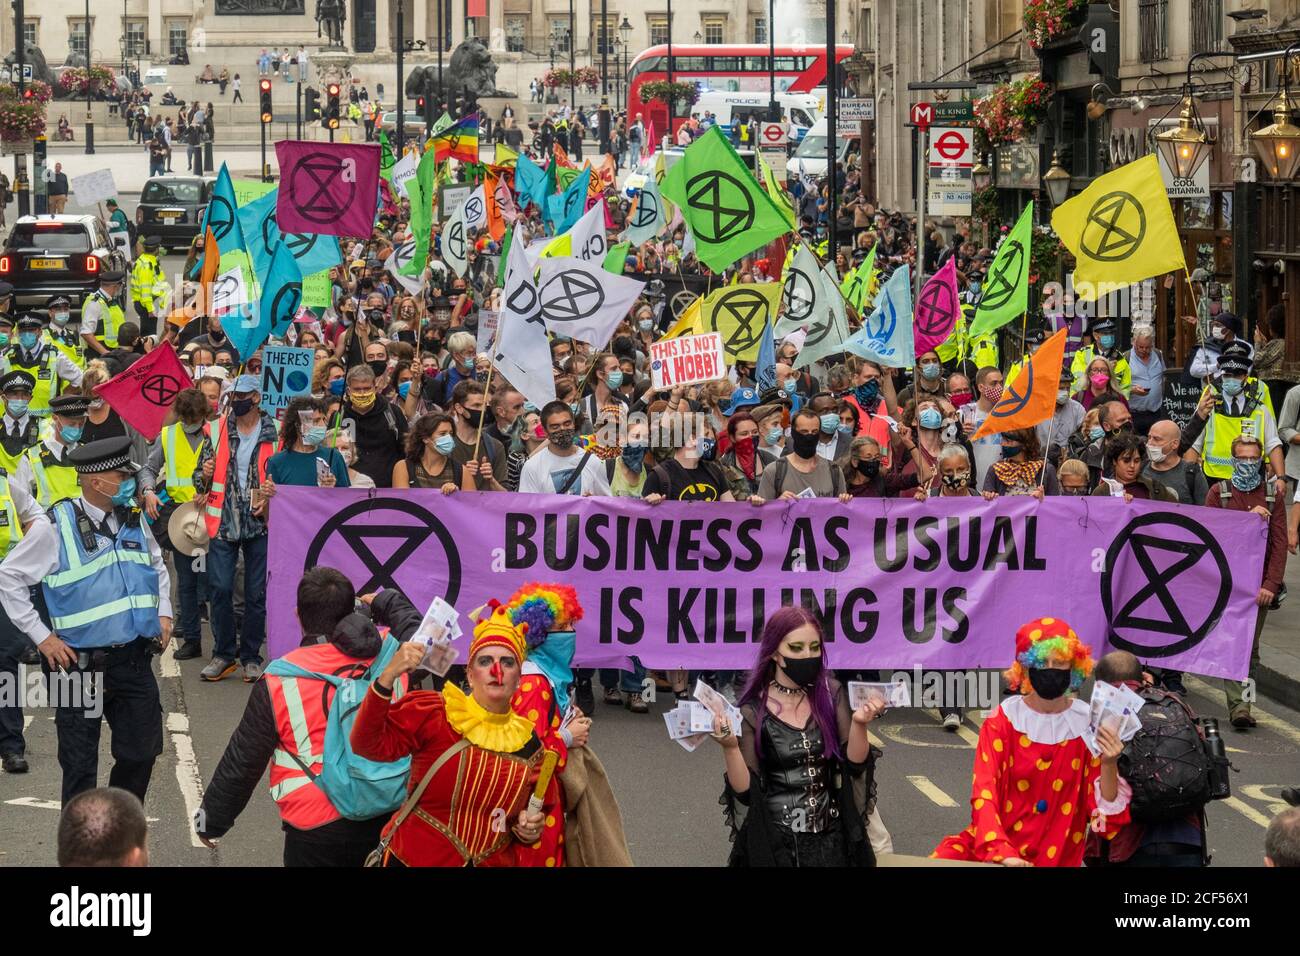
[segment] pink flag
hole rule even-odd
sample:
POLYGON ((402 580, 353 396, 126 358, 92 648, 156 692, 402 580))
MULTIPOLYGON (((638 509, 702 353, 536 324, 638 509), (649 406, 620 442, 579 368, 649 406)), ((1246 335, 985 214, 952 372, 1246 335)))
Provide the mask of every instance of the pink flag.
POLYGON ((914 309, 914 330, 915 354, 919 357, 925 352, 934 349, 950 337, 960 313, 960 304, 955 267, 955 257, 949 257, 943 266, 922 288, 914 309))
POLYGON ((657 147, 653 122, 652 120, 647 123, 645 131, 646 140, 644 157, 648 159, 654 156, 657 147))
POLYGON ((170 343, 164 343, 133 364, 122 373, 94 388, 95 394, 101 397, 130 425, 151 441, 157 438, 175 398, 181 390, 192 387, 192 382, 170 343))
POLYGON ((373 144, 345 144, 302 141, 282 141, 275 144, 281 179, 276 208, 277 223, 284 232, 333 235, 347 237, 370 237, 374 225, 379 193, 380 146, 373 144))

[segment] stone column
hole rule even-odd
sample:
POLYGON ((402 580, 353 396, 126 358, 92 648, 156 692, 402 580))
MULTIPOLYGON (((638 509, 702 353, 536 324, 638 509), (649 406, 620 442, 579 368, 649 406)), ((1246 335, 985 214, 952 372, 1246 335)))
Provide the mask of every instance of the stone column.
POLYGON ((466 8, 466 0, 454 0, 451 4, 451 21, 450 28, 451 46, 453 50, 466 38, 465 24, 466 8))
POLYGON ((376 0, 376 34, 375 53, 392 53, 392 41, 389 0, 376 0))
POLYGON ((162 8, 162 0, 149 0, 148 9, 148 16, 147 35, 153 57, 162 56, 165 62, 167 53, 163 33, 162 8))
POLYGON ((429 0, 414 0, 414 27, 410 37, 416 41, 424 40, 430 49, 435 49, 434 45, 429 43, 430 38, 429 25, 429 0))
POLYGON ((501 51, 505 49, 504 24, 504 3, 489 3, 489 33, 486 39, 490 48, 494 49, 494 44, 499 43, 501 51))

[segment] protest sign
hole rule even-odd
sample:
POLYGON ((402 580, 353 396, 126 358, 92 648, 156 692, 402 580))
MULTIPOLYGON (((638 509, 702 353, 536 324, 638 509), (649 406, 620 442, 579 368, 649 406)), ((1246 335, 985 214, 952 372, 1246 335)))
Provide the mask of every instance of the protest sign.
POLYGON ((118 197, 112 170, 105 168, 69 178, 69 185, 79 205, 92 207, 95 203, 118 197))
POLYGON ((276 418, 294 397, 310 394, 315 350, 304 348, 268 346, 263 351, 263 363, 261 393, 261 409, 276 418))
POLYGON ((657 341, 650 345, 652 385, 656 390, 667 390, 679 385, 687 385, 719 379, 726 375, 724 348, 722 336, 718 331, 704 334, 685 336, 657 341))
POLYGON ((435 489, 367 490, 282 487, 277 495, 269 545, 268 616, 271 656, 299 647, 302 631, 294 616, 296 585, 307 567, 331 566, 350 576, 359 593, 397 587, 421 608, 440 596, 463 614, 532 580, 560 580, 575 587, 586 613, 577 630, 576 665, 621 667, 634 654, 649 668, 742 669, 752 666, 764 619, 785 603, 814 606, 823 620, 830 666, 837 668, 1004 668, 1013 660, 1015 630, 1036 616, 1066 619, 1097 657, 1114 648, 1131 650, 1147 663, 1236 680, 1246 677, 1263 559, 1257 516, 1215 509, 1187 510, 1151 502, 1089 497, 907 500, 862 498, 845 505, 823 498, 710 508, 670 501, 654 506, 632 499, 461 492, 448 498, 435 489))

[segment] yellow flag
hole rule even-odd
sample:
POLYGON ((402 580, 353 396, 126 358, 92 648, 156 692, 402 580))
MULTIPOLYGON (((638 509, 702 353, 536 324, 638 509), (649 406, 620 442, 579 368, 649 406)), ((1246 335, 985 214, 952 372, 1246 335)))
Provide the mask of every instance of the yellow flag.
POLYGON ((518 158, 518 153, 512 150, 500 143, 495 143, 495 152, 494 165, 503 166, 514 167, 518 158))
POLYGON ((781 282, 733 284, 709 294, 704 300, 701 308, 702 332, 719 331, 722 335, 726 359, 730 365, 738 361, 752 362, 757 360, 766 326, 769 321, 775 322, 784 286, 781 282))
POLYGON ((701 334, 705 331, 701 321, 701 307, 703 300, 701 296, 692 300, 676 323, 662 336, 660 340, 675 338, 686 335, 701 334))
POLYGON ((1077 301, 1091 301, 1113 289, 1172 271, 1185 269, 1185 260, 1157 159, 1154 152, 1094 180, 1083 192, 1059 206, 1052 215, 1052 227, 1076 259, 1074 284, 1077 301))

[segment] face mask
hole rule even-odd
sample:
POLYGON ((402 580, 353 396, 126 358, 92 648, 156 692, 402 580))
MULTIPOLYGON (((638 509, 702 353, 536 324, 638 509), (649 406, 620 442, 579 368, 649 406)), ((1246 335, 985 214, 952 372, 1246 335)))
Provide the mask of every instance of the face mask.
POLYGON ((1134 428, 1131 420, 1113 430, 1115 434, 1126 433, 1132 433, 1134 428))
POLYGON ((576 420, 579 414, 580 408, 580 403, 575 402, 568 404, 572 414, 576 420))
POLYGON ((351 404, 356 410, 363 411, 370 409, 375 404, 377 397, 374 392, 363 394, 350 394, 350 400, 351 404))
POLYGON ((1216 325, 1211 327, 1211 335, 1215 340, 1220 341, 1226 338, 1227 331, 1225 328, 1216 325))
POLYGON ((1082 496, 1087 495, 1088 491, 1086 486, 1080 487, 1068 487, 1061 484, 1060 489, 1061 494, 1065 496, 1082 496))
POLYGON ((969 285, 969 289, 971 294, 977 296, 981 289, 981 283, 977 282, 971 282, 969 285))
POLYGON ((36 348, 38 340, 38 334, 30 332, 23 332, 19 334, 19 343, 23 349, 30 351, 36 348))
POLYGON ((920 366, 920 370, 921 376, 927 380, 932 381, 938 378, 942 372, 942 366, 938 363, 928 363, 920 366))
POLYGON ((117 507, 122 507, 128 505, 135 494, 137 483, 135 477, 129 477, 122 481, 117 490, 110 498, 113 505, 117 507))
POLYGON ((186 433, 191 435, 196 434, 202 430, 204 424, 202 421, 194 424, 184 424, 183 428, 186 433))
POLYGON ((918 417, 918 422, 923 429, 932 430, 936 430, 940 428, 942 424, 942 415, 939 410, 932 407, 927 407, 921 411, 918 417))
POLYGON ((329 391, 333 396, 340 397, 342 396, 345 390, 345 379, 339 378, 329 382, 329 391))
POLYGON ((634 472, 640 472, 644 462, 645 455, 647 450, 646 446, 634 446, 630 445, 623 448, 621 454, 622 459, 626 466, 634 472))
POLYGON ((816 681, 822 672, 822 661, 820 655, 806 658, 790 658, 782 655, 782 667, 787 677, 800 687, 811 687, 816 681))
POLYGON ((793 378, 788 378, 783 385, 785 392, 789 395, 794 395, 797 390, 797 381, 793 378))
POLYGON ((879 396, 879 382, 873 379, 855 389, 855 396, 860 404, 871 404, 875 402, 879 396))
POLYGON ((1147 444, 1147 450, 1148 458, 1152 464, 1157 464, 1163 461, 1167 454, 1161 446, 1152 444, 1147 444))
POLYGON ((992 404, 996 404, 1002 396, 1003 388, 1002 384, 995 386, 979 386, 979 390, 983 398, 992 404))
POLYGON ((1103 349, 1108 350, 1114 348, 1115 344, 1115 335, 1105 334, 1100 336, 1100 344, 1103 349))
POLYGON ((397 392, 400 398, 404 400, 408 397, 410 391, 411 383, 409 380, 401 383, 397 386, 397 392))
POLYGON ((1253 491, 1261 482, 1260 459, 1245 459, 1233 458, 1233 474, 1231 478, 1232 483, 1239 491, 1253 491))
POLYGON ((812 458, 816 453, 817 446, 819 442, 819 436, 815 434, 811 435, 795 431, 791 434, 793 454, 803 458, 812 458))
POLYGON ((327 427, 323 425, 317 425, 305 429, 302 433, 302 440, 303 444, 313 447, 317 447, 323 444, 326 438, 328 431, 327 427))
POLYGON ((62 426, 60 429, 60 437, 63 442, 69 444, 79 442, 84 430, 82 426, 62 426))
POLYGON ((1058 406, 1065 405, 1069 400, 1069 391, 1065 389, 1060 389, 1057 394, 1056 403, 1058 406))
POLYGON ((1021 453, 1022 449, 1021 446, 1003 444, 1000 449, 1001 451, 1001 457, 1005 460, 1010 459, 1021 453))
POLYGON ((1043 700, 1053 700, 1059 698, 1068 690, 1072 676, 1072 670, 1059 668, 1028 668, 1028 676, 1033 689, 1043 700))
POLYGON ((458 365, 465 369, 471 368, 475 357, 471 355, 456 360, 458 365))
POLYGON ((231 407, 232 411, 236 417, 241 417, 251 411, 254 407, 254 400, 249 397, 244 399, 236 399, 232 401, 231 407))
POLYGON ((769 446, 774 446, 779 443, 783 435, 783 430, 779 427, 774 427, 768 431, 765 437, 765 443, 769 446))
POLYGON ((573 445, 575 433, 573 429, 564 429, 550 433, 550 441, 556 448, 565 449, 569 448, 573 445))
POLYGON ((387 371, 387 364, 386 360, 374 360, 367 363, 374 374, 377 379, 387 371))
POLYGON ((546 434, 544 428, 539 424, 533 427, 533 434, 537 440, 546 440, 546 434))
POLYGON ((880 468, 880 462, 878 458, 874 460, 862 460, 855 463, 856 470, 864 477, 868 479, 873 479, 879 474, 880 468))
POLYGON ((1089 431, 1089 439, 1094 442, 1103 438, 1105 434, 1104 429, 1098 425, 1092 427, 1089 431))
POLYGON ((945 474, 941 476, 943 484, 949 488, 954 489, 960 489, 967 486, 969 479, 969 472, 963 472, 952 475, 945 474))
POLYGON ((972 395, 969 391, 963 392, 953 393, 950 397, 955 407, 959 408, 971 401, 972 395))
POLYGON ((27 412, 29 405, 29 400, 23 399, 11 399, 6 401, 6 406, 9 413, 15 419, 20 418, 27 412))
POLYGON ((444 434, 434 440, 434 447, 437 452, 445 456, 449 455, 455 450, 455 437, 451 434, 444 434))
POLYGON ((839 426, 839 418, 837 414, 833 413, 826 413, 820 416, 820 429, 823 434, 834 434, 839 426))
POLYGON ((606 383, 608 388, 612 390, 617 389, 622 385, 624 376, 622 370, 613 370, 608 373, 606 383))
POLYGON ((1224 394, 1230 396, 1237 396, 1243 391, 1244 385, 1244 380, 1235 378, 1224 377, 1221 382, 1221 389, 1224 394))
POLYGON ((0 347, 6 347, 10 342, 10 336, 6 333, 0 333, 0 347))
POLYGON ((1100 388, 1105 386, 1110 380, 1110 374, 1098 372, 1090 374, 1089 378, 1092 384, 1100 388))
POLYGON ((653 321, 648 319, 638 320, 638 327, 641 332, 648 333, 652 331, 653 327, 653 321))
POLYGON ((61 328, 66 325, 70 317, 70 313, 64 312, 55 312, 50 314, 50 319, 51 325, 61 328))

